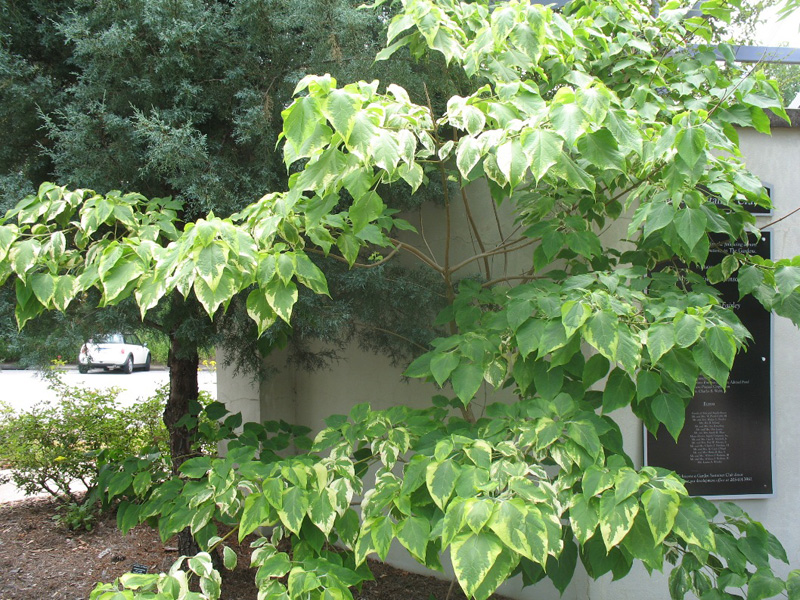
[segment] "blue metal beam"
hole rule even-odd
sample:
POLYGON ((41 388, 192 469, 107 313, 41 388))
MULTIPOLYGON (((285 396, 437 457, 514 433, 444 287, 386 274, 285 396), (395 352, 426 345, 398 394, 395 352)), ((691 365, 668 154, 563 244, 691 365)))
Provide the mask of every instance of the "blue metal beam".
POLYGON ((747 63, 755 63, 759 62, 789 64, 800 64, 800 48, 761 46, 738 46, 735 50, 736 61, 747 63))

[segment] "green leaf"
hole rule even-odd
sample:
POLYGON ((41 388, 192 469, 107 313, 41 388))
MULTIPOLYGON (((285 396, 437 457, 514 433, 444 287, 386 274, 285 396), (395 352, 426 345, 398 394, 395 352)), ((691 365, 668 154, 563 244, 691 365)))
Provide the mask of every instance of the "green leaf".
POLYGON ((800 570, 794 570, 789 573, 787 578, 786 587, 788 594, 789 600, 800 600, 800 570))
POLYGON ((575 104, 559 104, 552 107, 550 113, 551 120, 555 129, 570 145, 574 145, 577 138, 584 133, 587 122, 585 113, 575 104))
POLYGON ((361 100, 356 95, 341 89, 336 89, 331 91, 322 104, 322 111, 325 116, 331 123, 336 131, 347 141, 352 130, 355 116, 357 111, 361 109, 361 100))
POLYGON ((590 499, 582 495, 575 495, 569 510, 570 523, 577 539, 581 544, 585 544, 587 540, 593 536, 599 524, 599 517, 596 509, 590 499))
MULTIPOLYGON (((316 98, 307 96, 297 98, 289 108, 283 112, 283 132, 288 142, 297 152, 315 133, 319 133, 317 127, 323 116, 316 98)), ((302 158, 306 155, 300 154, 295 158, 302 158)))
MULTIPOLYGON (((533 318, 526 321, 516 330, 516 342, 522 357, 526 357, 539 347, 542 340, 545 324, 542 320, 533 318)), ((563 333, 563 327, 559 327, 563 333)))
POLYGON ((127 534, 132 529, 139 524, 139 517, 141 510, 141 505, 131 503, 127 501, 121 501, 117 509, 117 526, 123 534, 127 534))
POLYGON ((460 139, 456 152, 456 164, 464 179, 469 181, 469 174, 478 163, 482 157, 482 148, 480 143, 473 137, 468 136, 460 139))
POLYGON ((209 523, 213 517, 216 509, 216 504, 210 503, 195 509, 190 526, 192 534, 196 536, 198 532, 204 528, 209 523))
POLYGON ((643 143, 642 140, 642 133, 635 127, 630 118, 624 111, 618 110, 612 110, 607 113, 604 124, 614 136, 620 148, 641 155, 643 143))
POLYGON ((633 526, 622 542, 624 549, 628 551, 633 557, 642 560, 649 569, 661 569, 664 561, 663 556, 663 546, 655 542, 651 531, 643 514, 640 512, 635 519, 633 526))
POLYGON ((499 586, 507 580, 519 561, 519 556, 514 552, 507 549, 503 549, 486 575, 475 591, 474 596, 476 600, 485 600, 495 592, 499 586))
POLYGON ((251 319, 256 323, 259 337, 270 327, 274 324, 277 319, 277 315, 270 305, 264 292, 262 289, 254 289, 248 295, 246 302, 247 312, 251 319))
POLYGON ((643 493, 642 498, 642 502, 647 520, 656 543, 660 544, 673 528, 674 521, 678 511, 680 500, 676 492, 669 490, 664 490, 656 488, 650 488, 643 493))
POLYGON ((234 280, 231 273, 227 272, 220 281, 218 287, 214 290, 210 289, 203 279, 195 279, 193 289, 198 300, 203 306, 209 316, 213 316, 220 304, 229 301, 238 290, 235 289, 234 280))
POLYGON ((682 565, 673 569, 669 577, 668 584, 671 600, 683 600, 691 587, 689 575, 682 565))
POLYGON ((602 311, 594 314, 589 320, 585 328, 584 333, 586 341, 590 344, 611 361, 615 361, 617 349, 619 342, 619 323, 616 315, 608 311, 602 311))
POLYGON ((614 475, 605 468, 593 465, 584 472, 582 484, 582 489, 585 496, 590 498, 611 487, 614 481, 614 475))
POLYGON ((567 337, 569 337, 582 326, 591 315, 591 307, 582 302, 568 301, 561 306, 562 323, 564 326, 567 337))
POLYGON ((676 213, 675 208, 672 204, 665 202, 661 202, 655 203, 653 202, 647 207, 651 209, 648 211, 643 231, 643 237, 647 238, 653 233, 662 229, 671 224, 675 218, 676 213))
POLYGON ((239 527, 238 538, 240 542, 248 535, 267 522, 269 516, 270 508, 263 494, 255 493, 251 493, 245 498, 244 507, 239 527))
POLYGON ((549 321, 544 324, 544 330, 540 329, 541 334, 539 338, 539 345, 538 350, 539 356, 544 356, 567 345, 567 336, 564 330, 564 326, 558 321, 549 321))
POLYGON ((226 545, 227 546, 223 546, 223 561, 224 567, 228 570, 235 570, 238 562, 238 557, 236 553, 233 549, 226 545))
POLYGON ((492 500, 486 499, 479 499, 471 498, 467 500, 465 511, 465 521, 468 527, 475 533, 479 533, 490 519, 494 510, 495 504, 492 500))
POLYGON ((452 460, 448 459, 440 463, 433 462, 428 465, 426 469, 426 483, 429 493, 436 504, 440 509, 444 510, 450 497, 455 489, 456 483, 459 473, 459 468, 452 460))
POLYGON ((530 162, 530 170, 537 181, 541 180, 550 168, 557 163, 563 149, 563 139, 552 131, 540 129, 535 129, 522 132, 522 147, 530 162))
POLYGON ((143 471, 138 473, 134 478, 133 483, 133 487, 134 491, 137 495, 142 496, 149 488, 151 484, 152 480, 151 474, 147 471, 143 471))
POLYGON ((463 404, 467 406, 478 391, 483 380, 483 370, 477 365, 471 362, 464 360, 460 364, 452 373, 451 378, 451 383, 456 394, 463 404))
POLYGON ((552 400, 562 391, 564 383, 564 369, 560 367, 554 367, 548 368, 548 364, 543 361, 536 361, 533 366, 533 376, 535 389, 541 397, 547 400, 552 400))
POLYGON ((791 295, 800 285, 800 267, 790 266, 780 266, 775 271, 775 282, 778 292, 779 298, 784 299, 791 295))
POLYGON ((371 528, 371 536, 374 547, 380 559, 385 561, 389 551, 394 534, 394 525, 389 517, 383 516, 379 516, 374 522, 371 528))
POLYGON ((215 290, 223 274, 224 269, 228 262, 228 255, 226 250, 219 243, 212 243, 212 244, 202 248, 199 253, 196 262, 196 267, 198 275, 205 281, 211 290, 215 290))
POLYGON ((692 169, 705 154, 706 135, 702 129, 694 127, 689 127, 680 130, 676 136, 675 143, 678 157, 692 169))
POLYGON ((651 408, 654 415, 658 421, 664 424, 668 431, 676 441, 683 427, 685 419, 685 408, 683 400, 676 396, 669 394, 660 394, 653 399, 651 408))
POLYGON ((557 558, 552 556, 548 557, 546 568, 547 575, 562 595, 572 580, 577 563, 578 553, 578 549, 573 540, 569 539, 564 542, 564 547, 561 553, 557 558))
POLYGON ((428 544, 430 536, 430 524, 427 519, 420 517, 409 517, 400 523, 397 529, 397 540, 418 560, 424 563, 428 544))
POLYGON ((36 273, 28 277, 28 282, 35 295, 42 305, 46 307, 49 305, 54 296, 56 287, 56 278, 49 273, 36 273))
POLYGON ((588 389, 592 385, 606 376, 610 366, 609 360, 601 354, 594 354, 586 362, 584 366, 582 378, 584 389, 588 389))
POLYGON ((785 589, 785 585, 783 581, 775 576, 771 571, 759 569, 748 581, 747 600, 761 600, 774 597, 783 593, 785 589))
POLYGON ((578 140, 577 145, 582 157, 600 169, 621 171, 624 166, 624 157, 620 151, 612 133, 605 129, 600 130, 586 134, 578 140))
POLYGON ((713 353, 707 343, 704 341, 693 348, 692 355, 697 365, 705 376, 716 381, 719 385, 724 387, 727 385, 727 381, 729 374, 729 368, 720 361, 713 353))
POLYGON ((654 367, 661 357, 669 351, 675 344, 675 327, 671 324, 654 324, 648 330, 646 347, 650 356, 651 363, 654 367))
POLYGON ((715 549, 715 539, 707 518, 701 509, 694 501, 687 497, 683 497, 681 501, 675 520, 673 528, 675 532, 687 542, 708 549, 715 549))
POLYGON ((674 319, 675 327, 675 341, 678 346, 683 347, 687 347, 695 343, 699 338, 705 326, 704 320, 699 316, 682 313, 674 319))
POLYGON ((18 236, 18 228, 13 225, 0 225, 0 261, 4 261, 11 246, 18 236))
POLYGON ((158 581, 159 575, 157 574, 144 574, 124 573, 119 579, 121 585, 126 589, 138 590, 144 588, 148 588, 153 585, 158 581))
POLYGON ((430 369, 435 381, 441 386, 444 385, 445 381, 449 378, 451 374, 458 366, 460 362, 460 357, 455 351, 450 352, 434 353, 431 358, 430 363, 430 369))
POLYGON ((673 222, 677 232, 681 239, 685 241, 688 248, 694 248, 695 246, 706 233, 707 221, 706 215, 702 210, 685 207, 677 211, 673 222))
POLYGON ((383 212, 385 206, 379 195, 374 191, 370 191, 358 197, 348 211, 349 216, 353 226, 353 233, 358 234, 367 225, 378 218, 383 212))
POLYGON ((76 278, 71 275, 61 275, 57 280, 52 301, 55 308, 60 311, 64 312, 76 295, 76 278))
POLYGON ((653 371, 640 370, 637 375, 636 390, 636 396, 639 401, 641 401, 654 395, 659 391, 661 384, 661 376, 657 373, 653 371))
POLYGON ((609 551, 621 541, 630 530, 633 525, 634 520, 639 511, 639 504, 637 498, 629 497, 617 503, 615 493, 608 491, 601 496, 598 513, 600 531, 607 550, 609 551))
POLYGON ((27 276, 28 272, 34 264, 38 255, 40 248, 39 244, 35 240, 27 239, 12 247, 9 252, 12 268, 17 275, 23 279, 27 276))
POLYGON ((291 281, 286 284, 277 278, 270 281, 263 289, 264 295, 269 305, 275 313, 286 323, 290 323, 291 316, 294 305, 297 302, 298 294, 297 286, 291 281))
POLYGON ((336 244, 343 256, 347 261, 349 266, 352 267, 358 256, 359 250, 361 245, 358 238, 350 233, 343 233, 336 239, 336 244))
POLYGON ((335 491, 332 489, 323 489, 313 500, 309 505, 308 514, 309 518, 313 524, 317 526, 326 536, 329 535, 334 526, 337 515, 335 507, 335 491))
POLYGON ((273 577, 277 578, 285 576, 292 568, 292 563, 288 555, 284 552, 279 552, 267 558, 259 568, 256 578, 260 581, 273 577))
POLYGON ((291 487, 283 491, 282 496, 282 507, 278 510, 278 514, 281 520, 286 527, 295 534, 299 534, 302 523, 309 507, 309 501, 305 491, 297 487, 291 487))
POLYGON ((120 298, 130 282, 134 280, 144 273, 144 268, 141 262, 137 259, 127 259, 123 258, 116 262, 113 268, 101 275, 101 282, 103 286, 105 303, 110 303, 120 298))
POLYGON ((636 388, 634 383, 626 372, 617 367, 610 374, 606 385, 603 392, 603 413, 607 414, 615 410, 628 406, 633 399, 636 388))
POLYGON ((532 560, 542 560, 534 556, 533 551, 526 534, 525 520, 527 512, 524 502, 518 499, 499 501, 488 523, 489 527, 508 548, 532 560))
POLYGON ((512 188, 516 187, 523 181, 528 165, 527 158, 518 140, 504 142, 496 151, 496 158, 497 164, 500 170, 506 178, 512 188))
POLYGON ((400 147, 394 133, 382 129, 379 134, 371 140, 370 151, 371 157, 375 165, 390 173, 393 173, 400 159, 400 147))
POLYGON ((480 534, 468 533, 462 534, 456 537, 451 546, 451 555, 454 572, 459 583, 467 597, 473 597, 477 589, 483 582, 503 550, 502 542, 491 532, 481 532, 480 534))
MULTIPOLYGON (((277 254, 275 264, 275 271, 282 282, 288 285, 295 272, 295 260, 294 253, 290 252, 282 252, 277 254)), ((259 267, 263 264, 268 261, 262 261, 259 267)))

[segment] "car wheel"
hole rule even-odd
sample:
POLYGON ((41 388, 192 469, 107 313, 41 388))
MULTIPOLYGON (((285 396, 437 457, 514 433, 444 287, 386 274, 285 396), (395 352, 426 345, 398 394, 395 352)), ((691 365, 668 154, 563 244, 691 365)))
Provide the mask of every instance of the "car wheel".
POLYGON ((148 372, 146 371, 150 371, 151 365, 151 357, 149 353, 148 354, 146 360, 144 364, 143 371, 148 372))
POLYGON ((133 371, 133 359, 131 355, 129 355, 126 360, 122 367, 123 372, 126 374, 131 374, 133 371))
POLYGON ((89 365, 79 364, 78 366, 78 370, 80 374, 87 374, 89 370, 89 365))

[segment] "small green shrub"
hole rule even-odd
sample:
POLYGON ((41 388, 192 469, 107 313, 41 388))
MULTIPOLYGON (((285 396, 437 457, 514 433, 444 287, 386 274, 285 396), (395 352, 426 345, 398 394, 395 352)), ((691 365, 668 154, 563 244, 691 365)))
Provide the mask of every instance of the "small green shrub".
MULTIPOLYGON (((27 494, 47 493, 58 499, 77 506, 94 500, 93 490, 96 486, 100 469, 108 462, 121 460, 127 456, 144 453, 153 448, 166 450, 167 435, 160 418, 163 408, 163 394, 140 402, 131 407, 119 407, 117 401, 120 389, 94 390, 68 386, 61 379, 58 365, 45 374, 57 399, 37 403, 27 411, 15 412, 6 404, 0 404, 0 463, 12 471, 6 478, 27 494), (82 483, 88 491, 84 497, 71 491, 70 485, 76 481, 82 483)), ((71 521, 73 517, 64 516, 65 521, 71 521)))
POLYGON ((53 520, 68 529, 76 531, 82 530, 91 531, 100 512, 96 502, 86 502, 79 504, 71 501, 57 507, 53 520))

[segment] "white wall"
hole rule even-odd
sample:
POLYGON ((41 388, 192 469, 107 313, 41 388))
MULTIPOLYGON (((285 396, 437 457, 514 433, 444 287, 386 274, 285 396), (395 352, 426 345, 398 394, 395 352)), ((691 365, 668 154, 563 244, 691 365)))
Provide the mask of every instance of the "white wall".
MULTIPOLYGON (((260 387, 247 385, 220 372, 218 398, 235 411, 245 409, 248 417, 260 412, 260 419, 282 418, 307 425, 316 430, 322 427, 324 418, 333 413, 347 413, 354 403, 369 402, 375 410, 401 404, 423 407, 436 391, 433 386, 417 381, 402 381, 400 369, 392 368, 387 359, 351 347, 333 371, 313 373, 297 372, 285 367, 280 356, 271 358, 272 364, 285 370, 260 387)), ((800 568, 800 524, 795 517, 800 487, 800 469, 796 467, 800 454, 800 404, 796 395, 800 387, 800 370, 796 350, 800 345, 800 333, 788 320, 775 316, 773 350, 773 418, 775 466, 775 494, 773 498, 740 501, 745 510, 779 536, 788 553, 793 567, 800 568)), ((774 216, 758 218, 760 226, 779 219, 800 206, 800 127, 775 129, 771 138, 749 131, 741 132, 741 144, 748 168, 763 180, 773 185, 774 216)), ((669 598, 665 575, 657 573, 651 577, 638 565, 631 575, 618 582, 611 582, 610 575, 592 582, 585 573, 578 573, 563 597, 572 600, 632 600, 669 598)), ((771 226, 773 258, 800 255, 800 217, 799 213, 771 226)), ((615 415, 623 430, 626 450, 640 465, 642 457, 642 430, 640 422, 629 413, 619 411, 615 415)), ((424 212, 428 241, 438 261, 443 262, 443 233, 432 225, 444 221, 442 208, 428 207, 424 212)), ((547 582, 522 591, 519 582, 510 581, 499 592, 516 598, 546 600, 559 597, 557 591, 547 582)), ((473 252, 475 240, 468 236, 465 218, 461 215, 453 220, 452 230, 466 249, 451 256, 454 263, 473 252)), ((500 238, 493 213, 475 215, 488 247, 500 238)), ((389 561, 409 570, 422 570, 401 548, 393 548, 389 561)), ((492 267, 502 277, 503 263, 496 257, 492 267)), ((484 390, 480 403, 489 400, 489 391, 484 390)), ((791 567, 778 568, 784 576, 791 567)), ((508 234, 509 226, 504 226, 504 235, 508 234)))

